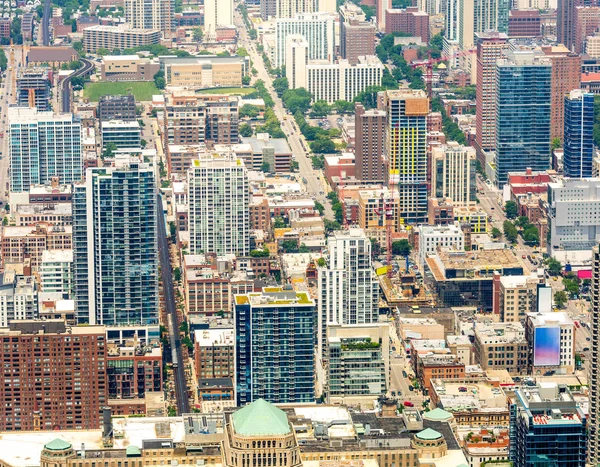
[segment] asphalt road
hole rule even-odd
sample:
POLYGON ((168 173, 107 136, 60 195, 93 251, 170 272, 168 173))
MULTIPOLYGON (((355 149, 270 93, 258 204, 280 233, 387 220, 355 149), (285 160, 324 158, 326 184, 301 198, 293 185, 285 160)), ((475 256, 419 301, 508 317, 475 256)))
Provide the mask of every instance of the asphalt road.
POLYGON ((83 63, 83 67, 75 71, 70 75, 65 78, 60 82, 58 86, 59 88, 58 92, 60 93, 62 102, 61 105, 62 112, 67 113, 71 113, 71 105, 72 89, 71 82, 73 78, 78 77, 86 76, 91 73, 95 66, 92 61, 83 58, 79 60, 83 63))
POLYGON ((49 29, 51 13, 51 0, 44 0, 44 7, 43 16, 41 24, 42 46, 50 46, 50 31, 49 29))
POLYGON ((325 217, 332 220, 335 218, 329 202, 326 196, 329 189, 321 171, 314 170, 308 153, 304 148, 309 149, 308 143, 301 134, 292 116, 288 114, 272 86, 272 79, 265 68, 263 60, 254 47, 255 41, 250 41, 241 15, 236 11, 234 17, 234 22, 240 33, 240 45, 248 50, 254 67, 258 73, 257 78, 263 80, 275 103, 273 110, 282 125, 282 129, 286 133, 287 139, 295 159, 298 163, 301 176, 306 180, 306 190, 311 197, 325 206, 325 217))
POLYGON ((179 322, 177 314, 174 293, 173 277, 169 254, 169 248, 162 202, 161 196, 157 194, 157 213, 158 233, 159 259, 161 267, 161 273, 163 292, 167 314, 170 318, 168 327, 169 337, 172 349, 175 349, 175 355, 177 359, 177 368, 174 368, 175 388, 177 403, 177 411, 179 415, 188 413, 190 412, 186 378, 184 369, 185 365, 182 358, 181 343, 179 332, 179 322))

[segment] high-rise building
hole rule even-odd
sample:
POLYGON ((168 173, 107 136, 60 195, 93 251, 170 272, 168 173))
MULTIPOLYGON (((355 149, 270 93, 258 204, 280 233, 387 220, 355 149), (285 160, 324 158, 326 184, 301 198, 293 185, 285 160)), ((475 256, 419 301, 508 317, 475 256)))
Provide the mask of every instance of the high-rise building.
POLYGON ((341 57, 348 60, 352 64, 356 64, 359 56, 366 56, 375 55, 375 38, 376 28, 374 24, 366 21, 366 17, 362 9, 353 3, 348 2, 341 6, 339 11, 340 17, 340 53, 341 57))
MULTIPOLYGON (((571 393, 568 386, 551 382, 542 382, 533 387, 524 386, 516 390, 510 405, 510 438, 509 457, 514 467, 527 467, 540 464, 561 466, 584 467, 586 463, 586 417, 571 393)), ((537 343, 541 352, 551 352, 553 344, 559 344, 547 336, 544 341, 537 343)))
POLYGON ((286 65, 285 69, 289 87, 291 89, 307 88, 307 73, 306 68, 308 61, 308 51, 309 45, 304 36, 295 34, 293 35, 288 35, 286 41, 286 57, 285 61, 286 65))
POLYGON ((508 35, 512 38, 538 38, 541 34, 541 15, 539 10, 533 9, 526 10, 510 10, 509 15, 508 35))
POLYGON ((73 233, 74 283, 78 321, 93 324, 115 325, 130 324, 154 324, 158 322, 158 257, 156 212, 157 206, 154 169, 134 158, 118 157, 113 167, 88 169, 85 182, 76 185, 73 197, 73 233))
POLYGON ((89 430, 101 428, 101 408, 107 404, 106 363, 106 330, 101 326, 67 327, 62 320, 26 320, 12 322, 9 327, 0 329, 0 338, 7 348, 2 355, 2 367, 10 367, 13 371, 0 373, 0 396, 6 403, 0 405, 0 431, 13 431, 89 430))
POLYGON ((496 184, 501 187, 506 183, 508 172, 521 172, 528 168, 538 172, 550 168, 550 155, 551 65, 550 61, 532 51, 506 51, 506 59, 497 60, 496 71, 496 140, 495 177, 496 184))
POLYGON ((125 0, 124 5, 126 22, 130 24, 132 28, 139 29, 159 29, 164 32, 168 32, 172 31, 173 15, 171 0, 125 0))
POLYGON ((250 196, 247 170, 242 160, 237 158, 233 153, 203 153, 193 162, 188 174, 188 191, 190 250, 192 254, 206 253, 245 255, 249 254, 249 200, 250 196))
POLYGON ((376 109, 365 110, 362 104, 356 102, 355 109, 355 126, 356 130, 355 135, 355 152, 356 178, 362 182, 371 183, 383 183, 384 179, 384 169, 383 162, 385 126, 386 122, 386 115, 385 111, 376 109))
POLYGON ((563 169, 565 177, 578 178, 589 178, 593 176, 592 163, 594 155, 594 142, 593 138, 594 116, 594 94, 581 91, 582 90, 573 90, 564 100, 565 111, 564 128, 564 146, 563 169))
POLYGON ((600 360, 600 246, 597 245, 592 248, 592 274, 591 297, 591 316, 590 325, 592 342, 590 346, 591 350, 591 365, 588 372, 589 398, 588 449, 588 462, 595 466, 600 460, 600 373, 596 365, 600 360))
POLYGON ((42 254, 42 260, 40 264, 39 271, 41 288, 41 292, 60 293, 70 298, 73 296, 73 249, 68 250, 45 250, 42 254))
POLYGON ((392 0, 375 0, 376 16, 376 20, 377 26, 380 31, 385 31, 386 23, 386 10, 391 9, 392 7, 392 0))
POLYGON ((335 28, 334 26, 335 16, 327 13, 299 13, 289 17, 282 17, 276 20, 275 25, 276 43, 275 66, 280 67, 287 64, 285 63, 286 55, 286 43, 288 35, 303 35, 309 45, 308 54, 308 60, 326 60, 330 62, 334 59, 335 37, 335 28))
POLYGON ((204 5, 204 33, 208 41, 209 40, 216 40, 216 34, 217 26, 227 26, 233 24, 233 8, 234 10, 233 0, 205 0, 204 5))
POLYGON ((40 111, 47 111, 51 110, 50 105, 50 92, 51 84, 48 72, 48 69, 40 68, 20 68, 18 74, 16 82, 17 88, 17 104, 21 107, 35 107, 40 111))
POLYGON ((275 11, 276 9, 275 18, 293 18, 300 13, 310 13, 322 11, 326 11, 319 8, 318 0, 273 0, 275 4, 275 11))
POLYGON ((32 185, 45 184, 50 183, 53 177, 58 177, 62 183, 70 184, 81 180, 83 175, 83 162, 81 148, 81 124, 78 116, 71 114, 56 114, 50 111, 41 112, 34 108, 28 108, 10 107, 8 113, 9 131, 7 135, 9 139, 10 171, 10 180, 11 192, 27 192, 32 185))
POLYGON ((574 19, 575 23, 574 28, 573 45, 572 49, 577 54, 584 53, 586 40, 588 36, 593 36, 598 30, 600 26, 600 7, 596 6, 578 6, 575 8, 574 19))
POLYGON ((377 323, 379 314, 379 288, 377 279, 371 263, 371 242, 362 229, 353 228, 347 231, 336 231, 328 239, 328 260, 326 266, 318 268, 318 294, 320 298, 318 302, 318 355, 323 356, 324 349, 327 336, 327 327, 332 324, 341 325, 356 325, 377 323))
POLYGON ((575 42, 575 30, 576 26, 575 21, 576 11, 576 7, 581 6, 595 6, 598 2, 595 0, 557 0, 557 19, 556 23, 557 27, 557 42, 566 46, 571 51, 575 42))
POLYGON ((496 61, 503 57, 503 53, 508 47, 508 37, 503 33, 483 32, 476 34, 477 50, 477 69, 476 98, 476 140, 477 156, 481 166, 485 167, 485 157, 482 151, 489 151, 495 147, 496 113, 495 101, 496 81, 496 61))
POLYGON ((427 196, 428 186, 427 151, 426 147, 427 133, 427 116, 429 112, 429 101, 425 92, 421 90, 400 89, 386 91, 384 98, 384 105, 387 113, 386 124, 384 154, 387 163, 386 182, 391 189, 398 190, 400 197, 400 214, 401 222, 410 224, 427 222, 427 196))
POLYGON ((260 0, 260 11, 261 17, 264 21, 268 21, 271 18, 276 17, 277 11, 277 0, 260 0))
POLYGON ((314 354, 315 342, 315 303, 305 292, 269 287, 261 292, 235 296, 234 306, 236 345, 235 365, 237 406, 242 406, 261 398, 273 403, 313 403, 315 396, 315 358, 314 354))
POLYGON ((405 9, 388 9, 385 13, 385 30, 387 34, 399 32, 413 36, 420 37, 421 41, 425 43, 429 42, 430 35, 429 24, 429 15, 423 11, 419 11, 417 7, 408 7, 405 9))
POLYGON ((450 199, 452 204, 457 207, 469 207, 475 204, 476 180, 476 158, 475 151, 472 147, 460 145, 456 142, 452 141, 444 145, 432 147, 431 158, 431 188, 432 196, 443 199, 450 199))
POLYGON ((581 58, 578 54, 571 53, 565 46, 560 45, 556 46, 542 46, 542 50, 552 63, 551 92, 551 139, 558 138, 563 139, 564 125, 564 96, 568 95, 571 91, 580 87, 581 73, 581 58))

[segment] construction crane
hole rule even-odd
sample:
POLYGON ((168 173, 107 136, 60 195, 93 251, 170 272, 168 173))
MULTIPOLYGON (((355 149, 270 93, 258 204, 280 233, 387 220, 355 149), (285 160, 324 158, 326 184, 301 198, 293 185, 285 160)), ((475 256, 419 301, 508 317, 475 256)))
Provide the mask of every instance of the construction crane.
POLYGON ((459 52, 458 52, 449 56, 442 56, 439 58, 432 58, 430 50, 428 53, 428 61, 420 61, 415 63, 411 63, 411 68, 418 68, 425 67, 425 75, 424 77, 426 85, 427 90, 427 94, 430 100, 432 97, 433 69, 435 64, 442 62, 447 61, 472 54, 476 52, 475 48, 459 52))

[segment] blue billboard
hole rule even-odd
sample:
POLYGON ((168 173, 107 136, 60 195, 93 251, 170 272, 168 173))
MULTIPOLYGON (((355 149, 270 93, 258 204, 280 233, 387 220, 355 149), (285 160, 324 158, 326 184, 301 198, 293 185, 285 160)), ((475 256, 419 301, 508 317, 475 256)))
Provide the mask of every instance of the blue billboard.
POLYGON ((560 327, 536 327, 534 331, 534 366, 558 366, 560 363, 560 327))

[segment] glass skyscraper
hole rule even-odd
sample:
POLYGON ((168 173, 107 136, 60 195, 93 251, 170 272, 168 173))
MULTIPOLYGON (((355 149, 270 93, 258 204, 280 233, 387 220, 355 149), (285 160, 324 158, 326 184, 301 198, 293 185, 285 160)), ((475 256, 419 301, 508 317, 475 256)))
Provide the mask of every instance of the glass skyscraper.
POLYGON ((158 323, 158 257, 156 211, 157 204, 155 182, 153 169, 137 159, 126 157, 116 161, 115 167, 88 169, 85 182, 75 185, 73 197, 73 226, 74 280, 77 320, 83 323, 110 325, 142 325, 158 323))
POLYGON ((565 177, 577 178, 589 178, 593 176, 592 171, 592 166, 594 151, 593 133, 594 119, 594 94, 584 92, 580 90, 573 90, 564 100, 565 111, 564 126, 564 173, 565 177))
POLYGON ((551 62, 533 51, 506 51, 507 59, 497 60, 496 71, 496 156, 495 162, 496 184, 500 187, 507 183, 507 172, 525 171, 526 167, 536 171, 542 171, 550 168, 551 62))

